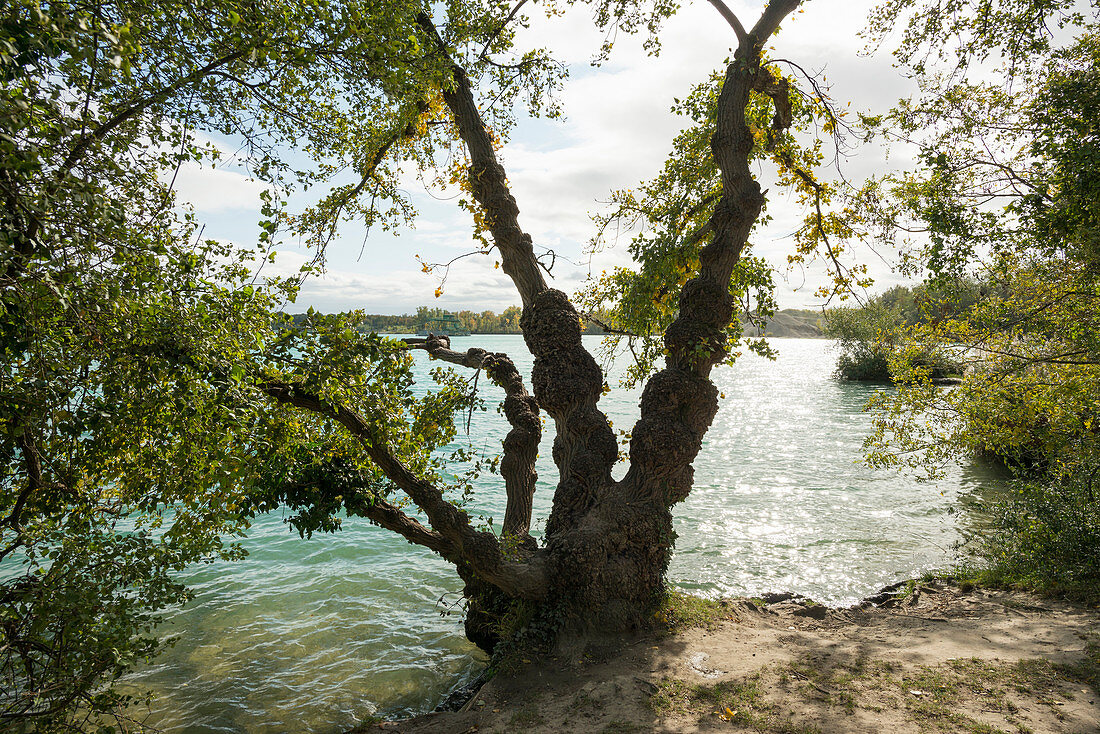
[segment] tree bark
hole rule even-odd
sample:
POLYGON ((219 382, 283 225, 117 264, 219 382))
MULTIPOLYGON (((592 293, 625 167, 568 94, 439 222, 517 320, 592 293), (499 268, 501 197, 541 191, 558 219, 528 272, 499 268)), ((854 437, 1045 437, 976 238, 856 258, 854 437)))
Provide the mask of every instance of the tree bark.
POLYGON ((526 391, 520 374, 507 355, 470 347, 465 353, 451 350, 448 337, 433 336, 424 339, 414 338, 405 340, 413 349, 424 349, 431 357, 470 368, 484 369, 493 382, 504 389, 506 395, 503 406, 505 415, 512 427, 504 440, 500 471, 505 483, 507 502, 502 532, 505 537, 512 537, 527 547, 534 547, 534 541, 529 534, 533 509, 533 500, 537 478, 535 463, 541 435, 541 426, 538 403, 526 391))

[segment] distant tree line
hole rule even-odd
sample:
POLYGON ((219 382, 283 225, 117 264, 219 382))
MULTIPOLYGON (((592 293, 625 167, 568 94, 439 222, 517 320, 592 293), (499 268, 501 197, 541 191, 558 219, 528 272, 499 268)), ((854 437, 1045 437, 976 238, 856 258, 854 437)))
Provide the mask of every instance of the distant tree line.
MULTIPOLYGON (((362 331, 386 334, 406 334, 415 333, 428 322, 445 314, 451 313, 457 317, 462 326, 472 333, 491 334, 521 334, 519 320, 522 310, 517 306, 509 306, 499 314, 487 309, 479 312, 468 310, 451 312, 441 308, 431 308, 421 305, 414 314, 393 315, 389 314, 363 314, 360 327, 362 331)), ((594 334, 603 334, 603 330, 594 322, 585 323, 585 333, 594 334)), ((300 313, 290 316, 296 325, 301 325, 309 319, 310 313, 300 313)))
POLYGON ((999 292, 997 283, 991 280, 982 281, 972 277, 942 278, 932 282, 922 283, 912 286, 894 286, 869 301, 895 314, 901 324, 911 325, 937 322, 964 314, 978 302, 999 292))

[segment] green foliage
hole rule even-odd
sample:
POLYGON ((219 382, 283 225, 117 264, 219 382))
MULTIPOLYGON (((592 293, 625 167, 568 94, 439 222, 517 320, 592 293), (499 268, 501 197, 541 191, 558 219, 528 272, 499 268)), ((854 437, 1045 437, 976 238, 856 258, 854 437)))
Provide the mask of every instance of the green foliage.
POLYGON ((836 347, 839 352, 835 374, 841 379, 860 381, 891 381, 890 362, 897 347, 895 333, 900 325, 900 314, 875 300, 858 309, 831 309, 825 313, 825 334, 836 341, 836 347))
MULTIPOLYGON (((468 493, 470 476, 451 478, 444 471, 447 457, 439 453, 456 437, 455 414, 479 404, 467 381, 450 369, 436 369, 432 375, 438 389, 417 397, 411 371, 412 357, 402 343, 362 331, 362 314, 323 315, 310 313, 310 329, 286 329, 277 334, 262 355, 256 355, 251 366, 260 382, 275 378, 295 385, 331 403, 346 406, 370 418, 375 441, 388 447, 416 475, 451 490, 457 503, 468 493)), ((237 512, 248 517, 285 506, 297 512, 285 520, 302 535, 339 530, 344 516, 362 517, 380 500, 390 500, 398 490, 366 453, 355 437, 323 420, 288 409, 273 410, 259 395, 253 395, 258 411, 276 421, 267 437, 270 448, 264 457, 257 459, 244 477, 237 512)))
POLYGON ((72 513, 36 539, 36 547, 48 547, 48 557, 32 564, 34 572, 4 584, 0 598, 0 626, 5 644, 17 648, 0 658, 0 676, 5 692, 2 702, 7 716, 17 719, 32 701, 43 708, 35 710, 36 730, 45 732, 62 725, 78 726, 104 712, 122 718, 130 697, 105 687, 135 664, 150 657, 165 643, 152 633, 161 609, 187 601, 191 595, 171 578, 171 573, 194 559, 194 553, 180 544, 161 541, 146 532, 122 532, 85 513, 72 513))
POLYGON ((715 629, 721 622, 735 618, 727 601, 708 599, 668 588, 655 614, 655 619, 671 633, 675 634, 690 628, 699 627, 715 629))
POLYGON ((962 381, 950 391, 936 390, 917 381, 892 396, 881 396, 871 459, 879 465, 905 466, 930 472, 962 454, 989 453, 1021 469, 1067 476, 1091 470, 1100 449, 1094 427, 1097 377, 1091 343, 1095 336, 1097 313, 1080 297, 1083 273, 1069 271, 1073 264, 1065 261, 1023 270, 1008 266, 996 275, 998 287, 962 316, 910 330, 911 343, 946 342, 970 348, 960 352, 969 366, 962 381))
MULTIPOLYGON (((0 496, 0 721, 41 731, 94 728, 114 716, 125 722, 124 698, 111 689, 120 674, 158 651, 154 630, 161 612, 189 598, 173 576, 188 564, 241 555, 230 541, 247 529, 249 517, 287 503, 297 512, 289 520, 301 533, 332 530, 395 490, 330 418, 274 405, 264 388, 279 379, 371 417, 373 437, 420 477, 436 481, 460 501, 468 484, 443 476, 432 453, 455 438, 454 411, 473 406, 468 385, 447 370, 436 373, 438 389, 422 396, 411 389, 410 359, 400 345, 363 333, 361 314, 317 319, 314 330, 296 330, 276 313, 294 296, 298 280, 263 280, 253 273, 287 232, 321 250, 343 220, 388 227, 413 214, 395 179, 398 159, 426 169, 455 142, 449 126, 431 125, 450 67, 426 51, 416 17, 424 6, 407 2, 133 2, 81 3, 16 1, 0 15, 0 496), (169 182, 185 163, 229 163, 207 134, 222 134, 241 142, 240 170, 264 184, 257 245, 248 248, 202 239, 200 223, 175 201, 169 182), (325 192, 310 207, 291 213, 286 204, 292 191, 312 186, 325 192)), ((500 93, 490 119, 504 135, 520 96, 535 110, 553 111, 551 92, 559 71, 540 53, 524 56, 518 70, 494 67, 478 54, 506 51, 512 31, 498 32, 507 7, 456 2, 446 4, 445 41, 488 90, 500 93)))
POLYGON ((1027 113, 1027 120, 1039 131, 1031 143, 1030 153, 1036 161, 1036 177, 1045 183, 1047 190, 1030 192, 1014 204, 1014 209, 1033 231, 1034 244, 1055 255, 1062 253, 1071 261, 1094 265, 1100 261, 1100 125, 1093 113, 1100 101, 1100 35, 1093 29, 1069 48, 1054 57, 1045 71, 1047 78, 1027 113))
POLYGON ((993 579, 1048 589, 1067 589, 1096 597, 1097 509, 1091 482, 1100 460, 1096 414, 1100 399, 1100 283, 1097 279, 1100 136, 1095 108, 1100 95, 1100 11, 1068 2, 952 2, 948 13, 940 4, 897 0, 883 4, 872 18, 872 32, 880 36, 901 19, 907 24, 897 57, 911 68, 921 85, 921 98, 902 103, 877 125, 886 136, 918 147, 920 168, 876 183, 877 200, 864 202, 889 239, 905 249, 905 266, 935 286, 969 275, 981 278, 974 304, 963 311, 913 326, 906 334, 906 349, 929 344, 953 344, 969 365, 962 382, 950 390, 936 389, 915 370, 905 371, 902 389, 878 397, 875 431, 868 443, 871 464, 908 468, 934 477, 945 463, 978 453, 1001 459, 1022 477, 1012 495, 990 508, 994 526, 982 549, 993 579))
POLYGON ((1100 505, 1090 476, 1076 476, 1065 480, 1031 480, 1017 482, 1008 497, 993 504, 988 510, 990 528, 978 552, 987 565, 978 576, 984 583, 996 586, 1019 586, 1078 599, 1090 603, 1100 602, 1100 555, 1096 551, 1100 546, 1100 505))
POLYGON ((931 298, 927 289, 912 290, 900 286, 870 300, 860 308, 836 308, 825 311, 824 333, 835 340, 838 357, 836 375, 842 380, 893 382, 899 380, 901 375, 911 376, 914 370, 926 372, 928 378, 938 380, 955 376, 961 371, 961 366, 939 345, 917 345, 908 339, 909 326, 926 321, 928 312, 943 312, 944 304, 940 299, 931 298))
POLYGON ((1012 72, 1027 72, 1027 65, 1048 52, 1055 40, 1057 30, 1077 28, 1085 22, 1086 14, 1074 0, 914 0, 887 0, 876 7, 869 16, 868 28, 863 35, 874 44, 880 44, 891 34, 900 31, 901 37, 893 53, 898 60, 923 78, 944 70, 961 72, 973 65, 1000 57, 1012 72))

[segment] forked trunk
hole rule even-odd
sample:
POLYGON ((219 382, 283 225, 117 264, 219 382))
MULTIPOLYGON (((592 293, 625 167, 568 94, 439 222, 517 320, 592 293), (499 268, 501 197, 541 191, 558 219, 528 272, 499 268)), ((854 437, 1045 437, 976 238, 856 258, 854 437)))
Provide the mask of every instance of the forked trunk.
MULTIPOLYGON (((661 596, 673 542, 671 507, 686 498, 692 487, 692 465, 718 407, 717 392, 708 375, 727 354, 726 331, 735 311, 730 278, 764 202, 748 164, 755 140, 744 118, 752 90, 777 96, 777 110, 787 107, 786 90, 761 68, 761 48, 785 17, 799 5, 798 0, 770 0, 759 21, 748 33, 726 8, 740 45, 728 66, 718 104, 712 152, 722 176, 722 195, 709 220, 710 240, 700 249, 700 270, 680 293, 678 316, 665 333, 666 367, 647 382, 630 445, 630 468, 622 481, 614 481, 610 472, 618 457, 618 444, 605 415, 596 407, 605 385, 600 367, 581 344, 581 319, 565 294, 547 287, 533 254, 531 239, 518 224, 518 209, 476 104, 465 71, 451 61, 452 78, 442 84, 442 93, 470 155, 469 184, 484 212, 505 270, 516 284, 524 305, 521 325, 527 346, 535 357, 532 380, 535 401, 555 422, 553 457, 560 477, 547 525, 544 550, 523 545, 539 575, 522 575, 508 558, 483 560, 464 552, 471 564, 458 563, 471 603, 467 631, 473 641, 491 648, 499 632, 500 617, 520 598, 554 629, 617 632, 644 626, 661 596)), ((505 482, 511 487, 527 486, 519 472, 533 472, 533 457, 504 466, 505 482)), ((441 55, 448 52, 426 14, 419 21, 441 55)), ((790 117, 777 112, 774 125, 784 127, 790 117)), ((474 546, 460 536, 456 540, 464 548, 474 546)), ((523 541, 527 527, 515 530, 523 541)))

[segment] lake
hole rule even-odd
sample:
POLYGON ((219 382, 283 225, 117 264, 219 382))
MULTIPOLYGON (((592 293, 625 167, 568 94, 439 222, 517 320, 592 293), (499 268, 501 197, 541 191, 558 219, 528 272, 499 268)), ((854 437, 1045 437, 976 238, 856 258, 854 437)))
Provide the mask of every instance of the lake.
MULTIPOLYGON (((302 540, 276 514, 257 519, 245 544, 250 557, 239 563, 217 563, 195 569, 185 578, 198 597, 160 629, 179 638, 175 646, 131 678, 138 688, 158 694, 145 722, 168 732, 340 732, 369 715, 404 715, 432 710, 452 687, 477 675, 486 658, 462 635, 460 581, 450 565, 434 555, 364 521, 346 521, 342 532, 302 540)), ((830 605, 849 605, 892 582, 950 564, 962 535, 958 508, 997 484, 996 477, 975 467, 950 472, 944 480, 929 484, 860 465, 861 446, 871 421, 862 408, 878 386, 843 383, 831 379, 835 358, 830 341, 774 338, 780 356, 774 362, 749 354, 712 375, 725 397, 695 465, 696 486, 689 499, 674 508, 678 538, 668 577, 679 588, 710 596, 753 595, 769 591, 793 591, 830 605)), ((488 453, 496 453, 509 426, 493 408, 504 394, 483 379, 478 382, 490 410, 473 414, 469 435, 460 439, 488 453)), ((531 361, 519 335, 455 337, 452 348, 480 347, 508 353, 527 377, 531 361)), ((542 441, 534 515, 541 525, 549 513, 555 473, 550 456, 552 421, 542 441)), ((639 390, 615 389, 599 403, 617 428, 629 429, 636 418, 639 390)), ((503 517, 504 491, 498 476, 479 479, 483 491, 470 514, 503 517)), ((427 356, 418 351, 417 371, 427 373, 427 356)), ((586 345, 593 350, 600 338, 585 336, 586 345)))

